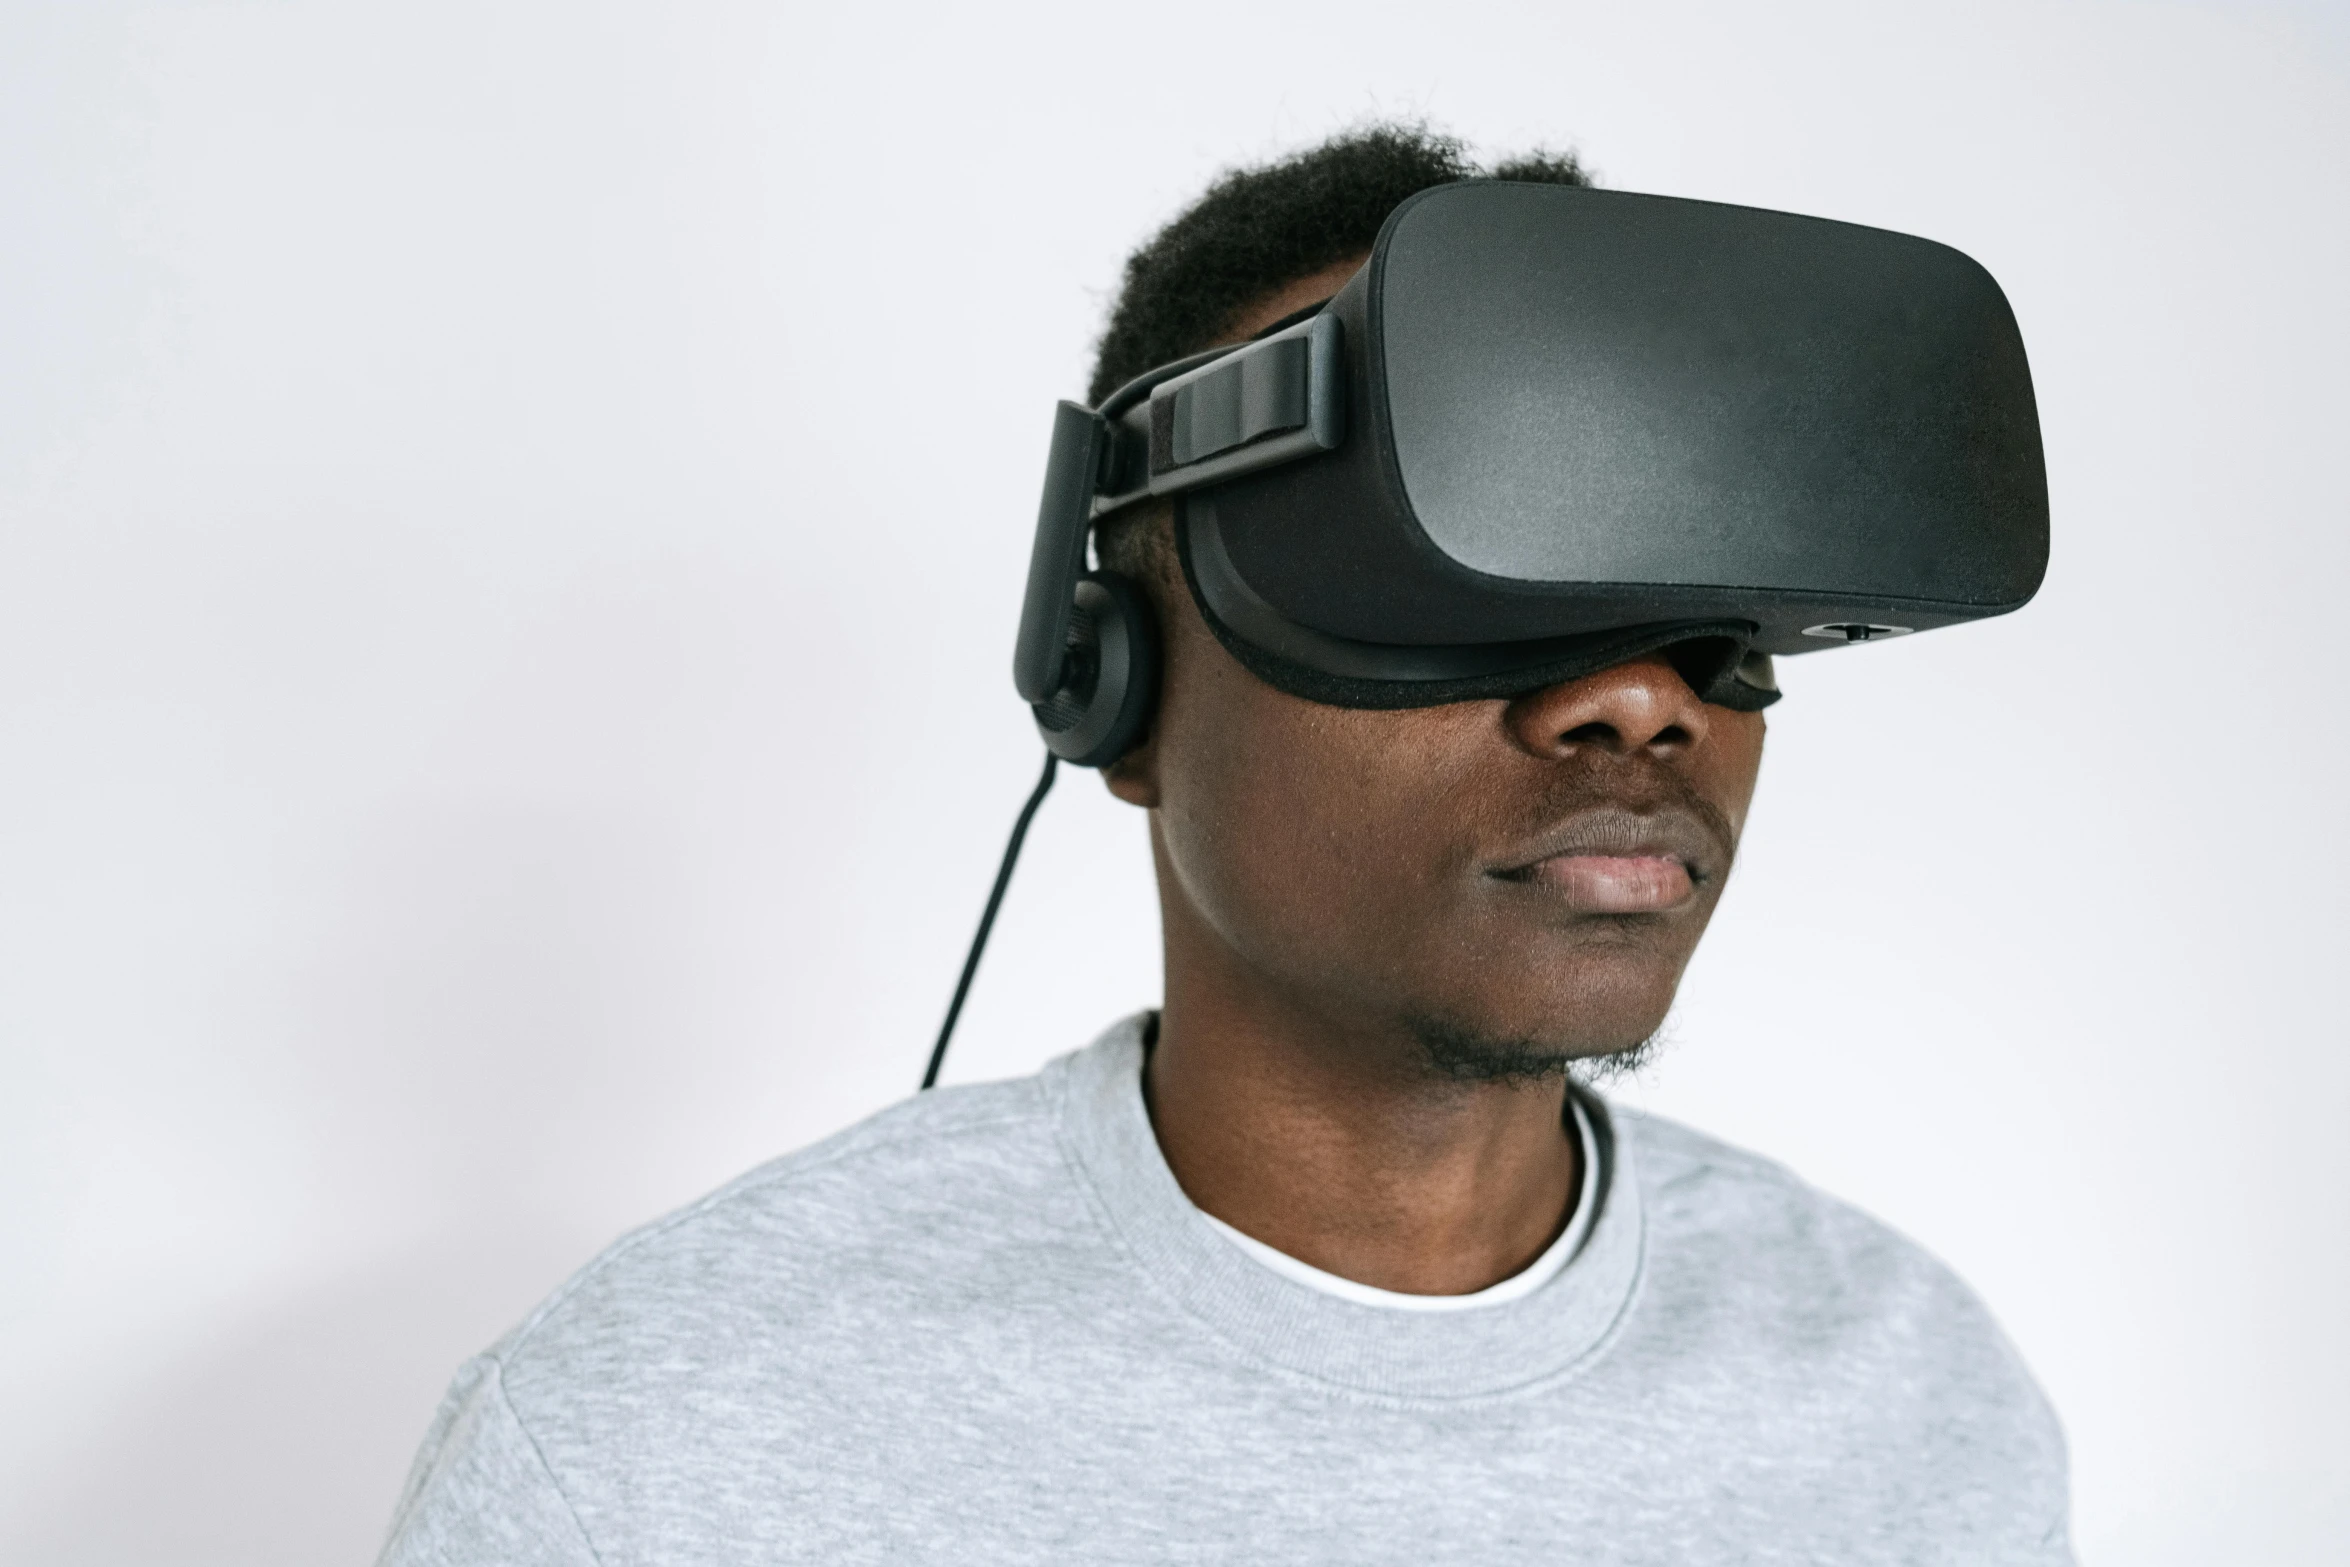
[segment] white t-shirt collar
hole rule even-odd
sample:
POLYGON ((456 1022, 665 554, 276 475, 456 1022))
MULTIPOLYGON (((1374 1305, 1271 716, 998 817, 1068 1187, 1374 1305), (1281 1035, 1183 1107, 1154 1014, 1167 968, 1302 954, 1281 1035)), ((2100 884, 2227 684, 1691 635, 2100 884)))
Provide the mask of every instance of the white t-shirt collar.
POLYGON ((1413 1312, 1445 1312, 1497 1305, 1529 1296, 1560 1273, 1575 1256, 1592 1226, 1600 1180, 1597 1140, 1579 1097, 1569 1093, 1568 1100, 1581 1154, 1576 1207, 1557 1239, 1525 1269, 1482 1290, 1462 1295, 1424 1295, 1384 1290, 1320 1270, 1242 1232, 1200 1209, 1198 1215, 1249 1257, 1275 1273, 1321 1293, 1363 1305, 1413 1312))

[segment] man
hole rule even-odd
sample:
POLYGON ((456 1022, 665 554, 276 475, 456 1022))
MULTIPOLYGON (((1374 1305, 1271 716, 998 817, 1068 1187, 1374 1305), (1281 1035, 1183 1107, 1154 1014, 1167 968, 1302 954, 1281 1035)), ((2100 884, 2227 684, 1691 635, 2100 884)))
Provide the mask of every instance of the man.
MULTIPOLYGON (((1100 555, 1146 588, 1164 633, 1162 695, 1146 736, 1104 771, 1113 794, 1148 811, 1165 927, 1166 1001, 1028 1080, 931 1093, 760 1171, 612 1249, 460 1376, 419 1458, 383 1559, 397 1564, 1162 1561, 1456 1562, 2069 1561, 2063 1450, 2051 1413, 1981 1306, 1933 1259, 1770 1164, 1656 1119, 1612 1109, 1569 1071, 1633 1056, 1658 1028, 1727 876, 1762 754, 1762 714, 1701 699, 1667 649, 1511 696, 1391 710, 1326 706, 1274 688, 1242 666, 1201 617, 1158 506, 1109 527, 1100 555)), ((1135 259, 1105 342, 1093 396, 1192 349, 1245 339, 1336 292, 1405 197, 1472 172, 1452 142, 1383 128, 1224 181, 1135 259)), ((1580 184, 1571 159, 1531 159, 1497 173, 1580 184)))

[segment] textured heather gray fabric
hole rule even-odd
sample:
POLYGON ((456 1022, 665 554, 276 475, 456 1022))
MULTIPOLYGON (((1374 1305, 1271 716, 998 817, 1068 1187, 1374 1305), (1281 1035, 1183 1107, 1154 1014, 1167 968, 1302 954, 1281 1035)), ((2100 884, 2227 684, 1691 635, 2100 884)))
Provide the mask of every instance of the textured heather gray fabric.
POLYGON ((1141 1103, 1139 1019, 1030 1079, 927 1094, 751 1175, 613 1247, 458 1378, 427 1439, 395 1517, 385 1564, 1152 1563, 1941 1563, 2067 1563, 2065 1454, 2051 1412, 1982 1307, 1946 1269, 1888 1230, 1764 1162, 1657 1119, 1594 1107, 1606 1154, 1599 1217, 1575 1262, 1522 1301, 1432 1315, 1355 1305, 1286 1280, 1242 1254, 1191 1208, 1160 1157, 1141 1103))

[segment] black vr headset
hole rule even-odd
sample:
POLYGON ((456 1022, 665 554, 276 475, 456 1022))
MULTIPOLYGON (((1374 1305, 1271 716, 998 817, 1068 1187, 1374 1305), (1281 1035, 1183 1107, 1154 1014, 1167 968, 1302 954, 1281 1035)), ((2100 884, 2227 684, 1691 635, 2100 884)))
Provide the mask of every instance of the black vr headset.
POLYGON ((1148 601, 1134 583, 1086 566, 1093 525, 1148 500, 1171 497, 1181 566, 1198 610, 1223 646, 1265 682, 1313 702, 1395 709, 1515 695, 1659 652, 1707 702, 1753 711, 1778 698, 1771 657, 1905 634, 2018 609, 2040 586, 2049 521, 2037 415, 2023 346, 2004 295, 1984 269, 1953 248, 1887 231, 1756 209, 1545 184, 1469 181, 1422 191, 1387 218, 1366 265, 1332 298, 1258 335, 1148 371, 1093 408, 1058 405, 1013 670, 1049 751, 1043 774, 1018 819, 924 1079, 933 1084, 1027 829, 1061 761, 1103 767, 1144 736, 1157 692, 1159 644, 1148 601))
POLYGON ((2004 614, 2030 600, 2046 568, 2048 525, 2043 459, 2027 359, 2007 300, 1984 268, 1946 245, 1856 225, 1704 202, 1550 185, 1473 180, 1420 192, 1392 213, 1363 268, 1331 299, 1257 337, 1148 371, 1093 408, 1058 406, 1013 673, 1050 751, 1081 766, 1111 763, 1144 734, 1155 695, 1158 639, 1135 585, 1086 566, 1091 526, 1150 499, 1172 498, 1179 555, 1195 603, 1220 642, 1255 675, 1296 696, 1345 707, 1398 708, 1513 695, 1661 651, 1707 702, 1753 710, 1777 699, 1770 658, 2004 614))

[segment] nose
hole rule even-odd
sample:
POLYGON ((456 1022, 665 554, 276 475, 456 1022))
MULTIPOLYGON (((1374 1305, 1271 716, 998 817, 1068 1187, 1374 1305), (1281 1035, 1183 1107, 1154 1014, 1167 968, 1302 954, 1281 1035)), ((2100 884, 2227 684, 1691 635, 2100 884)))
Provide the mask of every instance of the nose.
POLYGON ((1537 758, 1563 758, 1591 748, 1619 757, 1642 753, 1663 759, 1686 753, 1704 742, 1710 725, 1705 705, 1674 667, 1662 655, 1652 655, 1587 676, 1527 693, 1508 702, 1503 723, 1517 745, 1537 758))

